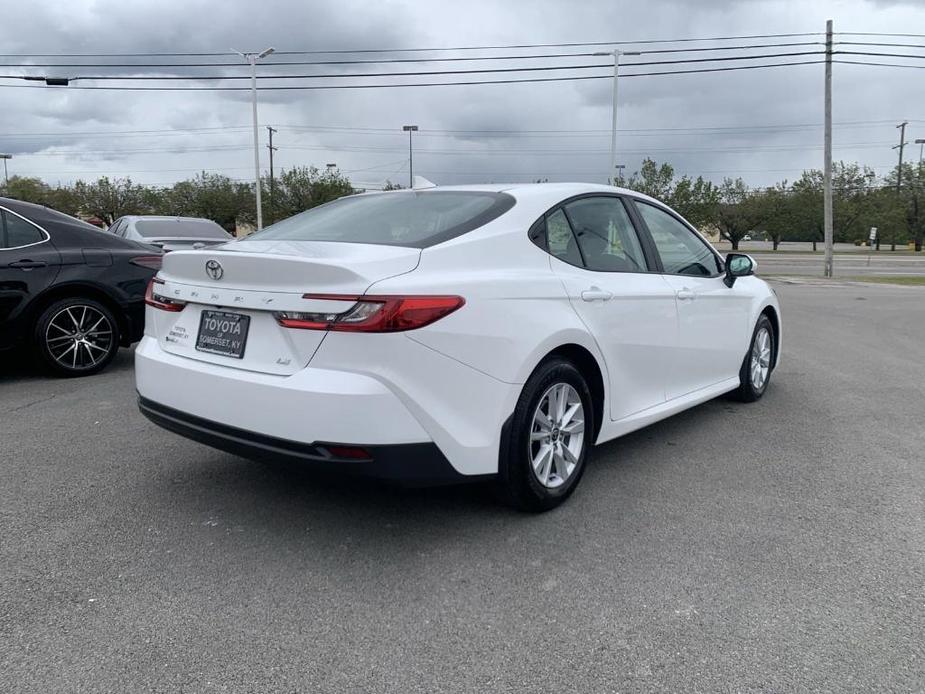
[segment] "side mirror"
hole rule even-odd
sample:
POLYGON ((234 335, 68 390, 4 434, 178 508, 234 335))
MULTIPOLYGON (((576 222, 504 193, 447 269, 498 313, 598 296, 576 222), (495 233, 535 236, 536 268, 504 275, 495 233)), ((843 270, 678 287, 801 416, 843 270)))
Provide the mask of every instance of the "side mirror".
POLYGON ((757 262, 748 255, 739 253, 731 253, 726 256, 725 265, 725 273, 724 282, 726 286, 731 288, 734 284, 737 278, 747 276, 753 275, 757 266, 757 262))

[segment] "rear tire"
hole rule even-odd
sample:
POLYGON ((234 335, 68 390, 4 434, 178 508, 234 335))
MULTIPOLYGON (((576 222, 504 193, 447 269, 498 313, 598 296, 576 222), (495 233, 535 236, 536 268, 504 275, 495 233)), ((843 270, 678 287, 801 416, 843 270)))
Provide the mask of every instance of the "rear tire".
POLYGON ((564 359, 554 358, 540 365, 525 384, 507 429, 502 438, 497 485, 501 497, 507 503, 524 511, 543 512, 556 507, 572 494, 583 474, 589 450, 593 443, 594 415, 590 391, 582 375, 572 363, 564 359))
POLYGON ((732 394, 734 398, 742 402, 755 402, 763 396, 767 389, 773 370, 775 351, 775 346, 773 326, 766 315, 762 314, 757 321, 749 347, 740 369, 740 385, 732 394))
POLYGON ((44 367, 55 375, 66 377, 75 377, 95 374, 107 366, 118 352, 120 338, 118 324, 113 314, 106 306, 95 300, 79 297, 70 297, 53 303, 43 311, 36 324, 33 338, 39 360, 44 367))

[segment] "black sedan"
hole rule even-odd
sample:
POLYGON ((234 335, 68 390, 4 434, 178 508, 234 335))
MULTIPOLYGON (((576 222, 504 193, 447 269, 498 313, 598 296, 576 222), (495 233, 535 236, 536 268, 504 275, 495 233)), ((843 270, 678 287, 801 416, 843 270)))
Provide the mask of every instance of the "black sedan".
POLYGON ((112 235, 77 219, 42 206, 0 197, 0 350, 26 346, 51 372, 65 376, 88 375, 100 371, 114 358, 120 346, 127 346, 140 339, 144 328, 144 296, 148 283, 161 265, 160 250, 112 235))

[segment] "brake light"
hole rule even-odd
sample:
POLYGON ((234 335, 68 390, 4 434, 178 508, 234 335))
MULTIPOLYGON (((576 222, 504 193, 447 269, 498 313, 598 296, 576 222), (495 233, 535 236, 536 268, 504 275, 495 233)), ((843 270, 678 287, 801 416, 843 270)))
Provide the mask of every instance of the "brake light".
POLYGON ((128 261, 132 264, 149 269, 160 270, 162 265, 163 259, 161 255, 148 255, 142 256, 134 257, 128 261))
POLYGON ((148 284, 145 296, 145 303, 154 308, 166 311, 174 312, 178 312, 182 311, 187 302, 176 301, 158 293, 156 286, 165 284, 164 280, 157 277, 153 277, 148 284))
POLYGON ((466 300, 458 296, 355 296, 308 294, 302 296, 307 299, 348 302, 355 302, 348 310, 340 313, 320 313, 287 311, 274 313, 276 319, 282 327, 301 329, 359 332, 396 332, 421 328, 443 318, 464 305, 466 300))

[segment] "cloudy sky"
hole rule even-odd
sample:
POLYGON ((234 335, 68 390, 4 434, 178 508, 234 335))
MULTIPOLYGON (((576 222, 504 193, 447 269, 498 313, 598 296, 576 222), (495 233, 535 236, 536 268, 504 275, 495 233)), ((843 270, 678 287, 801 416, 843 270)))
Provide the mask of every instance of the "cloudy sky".
MULTIPOLYGON (((822 164, 823 68, 821 64, 696 74, 629 77, 630 73, 820 60, 819 54, 732 62, 688 63, 632 68, 630 63, 819 51, 826 19, 834 18, 838 42, 907 44, 911 47, 840 44, 838 50, 925 55, 925 36, 862 36, 840 32, 925 33, 925 3, 921 0, 646 0, 512 0, 500 1, 340 0, 334 3, 303 0, 35 0, 4 7, 0 36, 4 75, 98 76, 249 75, 245 66, 151 68, 150 63, 235 63, 236 56, 59 57, 63 54, 221 53, 229 50, 338 51, 629 41, 818 32, 817 36, 625 45, 624 50, 665 50, 790 43, 810 44, 724 51, 668 52, 624 57, 619 99, 618 161, 633 172, 645 156, 672 163, 679 172, 718 180, 739 175, 752 185, 768 185, 822 164), (112 63, 134 63, 145 67, 113 68, 112 63)), ((414 77, 347 77, 261 80, 261 86, 309 86, 500 80, 601 75, 602 79, 495 85, 261 91, 260 99, 261 164, 268 167, 265 125, 276 127, 276 168, 334 163, 355 182, 375 188, 387 179, 405 183, 408 175, 406 123, 416 123, 415 172, 440 183, 548 180, 605 181, 610 161, 611 70, 606 68, 414 77)), ((51 182, 108 175, 164 185, 207 169, 245 180, 253 176, 249 91, 204 91, 201 86, 249 87, 248 80, 78 81, 57 89, 15 79, 0 79, 0 99, 0 152, 11 152, 10 174, 35 175, 51 182), (185 87, 185 91, 134 91, 80 90, 74 87, 185 87)), ((910 121, 906 139, 925 138, 925 72, 919 69, 835 64, 834 158, 864 163, 885 174, 896 161, 897 122, 910 121)), ((351 74, 609 64, 610 57, 581 56, 520 59, 284 66, 277 63, 566 54, 607 50, 607 45, 514 49, 273 55, 260 66, 260 75, 351 74)), ((843 60, 925 65, 925 59, 842 55, 843 60)), ((917 145, 907 155, 918 159, 917 145)))

